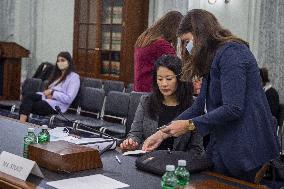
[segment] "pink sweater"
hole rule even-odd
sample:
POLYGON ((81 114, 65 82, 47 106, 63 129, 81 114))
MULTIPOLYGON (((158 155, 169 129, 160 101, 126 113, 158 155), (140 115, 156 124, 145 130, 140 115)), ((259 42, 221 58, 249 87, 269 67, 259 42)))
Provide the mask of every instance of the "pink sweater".
POLYGON ((176 54, 175 50, 169 42, 162 38, 145 47, 141 48, 135 48, 134 57, 134 91, 141 92, 150 92, 152 88, 152 74, 154 66, 155 61, 161 56, 165 54, 170 54, 174 55, 176 54))

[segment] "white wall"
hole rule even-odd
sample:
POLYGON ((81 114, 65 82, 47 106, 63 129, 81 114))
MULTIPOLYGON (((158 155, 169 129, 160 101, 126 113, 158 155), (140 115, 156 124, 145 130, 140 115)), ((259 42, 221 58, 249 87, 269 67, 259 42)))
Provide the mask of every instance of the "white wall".
POLYGON ((209 4, 207 0, 189 0, 188 6, 188 10, 196 8, 204 9, 214 14, 217 18, 223 27, 229 29, 233 33, 239 37, 249 42, 251 49, 257 58, 257 51, 258 31, 257 33, 259 19, 258 18, 259 11, 260 7, 256 0, 230 0, 228 4, 223 0, 217 0, 215 4, 209 4))
POLYGON ((232 0, 228 3, 225 3, 225 0, 217 0, 215 4, 209 4, 207 0, 150 0, 149 21, 149 25, 150 25, 161 16, 170 10, 177 10, 185 14, 188 10, 193 9, 203 9, 207 10, 215 15, 223 27, 228 29, 241 38, 242 38, 250 43, 250 47, 256 58, 257 56, 259 17, 260 5, 260 1, 254 0, 232 0))
POLYGON ((73 45, 73 39, 74 17, 74 0, 40 0, 38 5, 37 36, 36 51, 37 49, 37 60, 40 62, 44 61, 55 62, 57 54, 61 51, 69 51, 72 55, 73 45))
POLYGON ((31 77, 38 65, 44 61, 55 62, 57 54, 61 51, 68 51, 72 54, 73 46, 73 37, 74 15, 74 0, 15 0, 15 11, 14 20, 15 26, 13 40, 29 50, 30 50, 30 54, 29 58, 24 58, 22 62, 22 82, 27 77, 31 77))
POLYGON ((187 11, 188 4, 189 0, 149 0, 149 15, 148 24, 149 26, 153 24, 154 22, 160 18, 165 14, 170 11, 175 11, 173 10, 179 11, 183 14, 185 14, 187 11))

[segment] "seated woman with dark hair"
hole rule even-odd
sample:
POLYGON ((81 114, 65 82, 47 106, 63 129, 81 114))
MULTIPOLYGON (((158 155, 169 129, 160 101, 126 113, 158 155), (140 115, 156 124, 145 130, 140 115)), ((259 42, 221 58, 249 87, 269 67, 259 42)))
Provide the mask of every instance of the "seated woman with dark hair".
POLYGON ((62 112, 66 112, 69 107, 79 91, 80 83, 79 75, 75 71, 73 64, 72 58, 69 52, 60 52, 57 57, 56 65, 54 69, 51 77, 49 80, 48 87, 43 93, 39 92, 32 94, 28 95, 23 98, 19 113, 20 113, 20 122, 26 122, 30 113, 41 115, 48 115, 58 113, 55 111, 55 107, 58 106, 62 112))
POLYGON ((279 105, 279 95, 275 88, 273 88, 268 75, 268 71, 267 68, 263 68, 265 67, 261 68, 260 69, 260 74, 262 81, 262 85, 265 92, 266 97, 268 101, 272 115, 276 118, 278 119, 279 105))
MULTIPOLYGON (((180 79, 182 68, 182 62, 178 57, 170 55, 162 55, 155 63, 153 75, 153 85, 152 91, 149 95, 141 97, 140 103, 137 109, 134 120, 127 138, 120 145, 121 149, 125 151, 138 149, 149 136, 156 132, 158 128, 171 122, 178 115, 192 105, 192 92, 193 88, 192 83, 182 82, 180 79)), ((201 154, 203 151, 203 146, 202 137, 195 133, 190 133, 177 138, 172 137, 164 141, 159 148, 160 150, 169 148, 174 150, 189 151, 197 155, 201 154)))

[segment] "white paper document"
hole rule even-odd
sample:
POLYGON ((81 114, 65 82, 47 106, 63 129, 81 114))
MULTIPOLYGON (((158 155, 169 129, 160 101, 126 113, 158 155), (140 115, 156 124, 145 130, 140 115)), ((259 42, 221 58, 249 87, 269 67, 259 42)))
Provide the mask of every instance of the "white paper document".
POLYGON ((142 154, 146 153, 146 151, 141 150, 137 150, 133 151, 128 151, 122 154, 126 156, 127 155, 135 155, 142 154))
POLYGON ((61 180, 57 181, 47 182, 47 184, 58 189, 95 189, 115 189, 129 187, 129 185, 105 176, 100 174, 96 174, 98 175, 93 175, 89 176, 81 177, 74 178, 61 180))

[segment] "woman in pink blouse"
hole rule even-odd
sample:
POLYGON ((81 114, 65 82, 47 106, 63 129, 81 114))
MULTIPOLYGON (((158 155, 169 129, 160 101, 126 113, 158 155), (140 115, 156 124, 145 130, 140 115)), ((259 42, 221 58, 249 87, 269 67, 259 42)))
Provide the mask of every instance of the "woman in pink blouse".
POLYGON ((137 40, 135 45, 134 60, 134 91, 141 92, 150 92, 152 88, 152 74, 154 66, 154 62, 161 56, 165 54, 171 54, 175 56, 176 52, 175 48, 177 43, 177 37, 176 35, 179 24, 183 16, 180 12, 176 11, 170 11, 140 35, 137 40))

